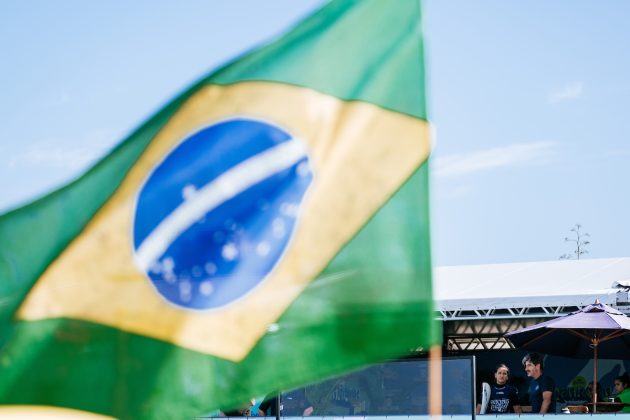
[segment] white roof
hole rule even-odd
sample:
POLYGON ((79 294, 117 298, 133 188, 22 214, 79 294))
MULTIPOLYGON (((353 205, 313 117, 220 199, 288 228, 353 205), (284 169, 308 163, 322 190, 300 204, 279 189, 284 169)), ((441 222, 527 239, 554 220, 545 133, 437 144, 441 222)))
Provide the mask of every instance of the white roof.
POLYGON ((603 303, 615 306, 619 298, 627 303, 630 284, 630 257, 623 258, 566 260, 539 262, 439 267, 434 271, 434 293, 438 310, 444 311, 456 311, 563 306, 582 306, 593 303, 597 298, 603 303))

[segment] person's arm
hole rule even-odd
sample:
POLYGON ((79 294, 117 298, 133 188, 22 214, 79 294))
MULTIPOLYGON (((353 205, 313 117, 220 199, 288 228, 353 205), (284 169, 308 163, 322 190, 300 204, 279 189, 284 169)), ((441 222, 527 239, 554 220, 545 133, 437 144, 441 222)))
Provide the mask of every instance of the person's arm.
POLYGON ((477 404, 476 409, 476 414, 480 414, 481 406, 481 404, 477 404))
POLYGON ((541 406, 540 413, 548 413, 549 408, 551 404, 552 399, 552 395, 553 395, 551 391, 543 391, 542 396, 543 400, 541 406))
POLYGON ((306 407, 303 411, 303 416, 311 416, 314 410, 314 409, 311 403, 306 396, 306 394, 305 389, 302 389, 302 396, 304 399, 304 406, 306 407))
POLYGON ((512 386, 512 390, 510 398, 510 403, 515 414, 516 413, 522 413, 522 409, 520 405, 519 398, 518 389, 512 386))

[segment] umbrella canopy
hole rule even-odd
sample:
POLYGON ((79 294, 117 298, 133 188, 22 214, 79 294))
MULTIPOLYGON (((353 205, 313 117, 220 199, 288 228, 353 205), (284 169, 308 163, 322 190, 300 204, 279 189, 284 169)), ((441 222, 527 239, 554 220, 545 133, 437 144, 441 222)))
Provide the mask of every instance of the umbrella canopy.
POLYGON ((594 347, 597 346, 597 354, 598 358, 615 359, 626 359, 630 354, 630 317, 611 307, 597 302, 573 313, 528 327, 508 333, 504 335, 518 348, 555 355, 576 358, 591 358, 594 354, 594 347))
POLYGON ((594 388, 593 403, 596 408, 597 382, 597 358, 616 359, 626 359, 630 354, 630 318, 614 308, 597 302, 570 314, 525 328, 508 333, 504 335, 518 348, 555 355, 576 358, 594 358, 594 388))

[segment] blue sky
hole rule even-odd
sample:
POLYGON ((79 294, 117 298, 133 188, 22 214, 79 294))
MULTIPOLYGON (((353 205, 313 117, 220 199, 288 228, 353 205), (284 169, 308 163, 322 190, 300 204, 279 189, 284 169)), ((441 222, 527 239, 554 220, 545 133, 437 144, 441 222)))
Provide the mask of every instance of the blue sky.
MULTIPOLYGON (((630 128, 626 122, 630 105, 629 2, 569 0, 527 2, 430 0, 424 2, 430 116, 438 135, 433 157, 432 198, 433 252, 436 265, 473 264, 553 260, 573 249, 563 239, 577 221, 591 235, 590 258, 628 256, 630 237, 628 185, 630 178, 630 128)), ((0 211, 13 208, 76 177, 179 91, 226 60, 282 33, 295 21, 323 2, 319 1, 158 1, 110 2, 6 0, 0 3, 0 49, 4 58, 0 71, 0 192, 0 211)))

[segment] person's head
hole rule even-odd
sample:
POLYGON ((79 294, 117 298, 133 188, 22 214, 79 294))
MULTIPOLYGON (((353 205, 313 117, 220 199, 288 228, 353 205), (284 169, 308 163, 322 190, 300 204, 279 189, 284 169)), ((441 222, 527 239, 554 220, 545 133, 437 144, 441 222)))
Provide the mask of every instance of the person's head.
POLYGON ((615 391, 617 394, 621 392, 629 386, 630 378, 629 378, 627 373, 624 373, 624 374, 615 378, 614 383, 615 391))
POLYGON ((522 359, 522 363, 525 371, 528 377, 532 377, 534 379, 538 379, 542 375, 543 371, 543 360, 541 356, 537 353, 530 353, 522 359))
POLYGON ((504 364, 499 364, 495 369, 494 378, 497 385, 502 385, 506 384, 509 378, 509 368, 504 364))

